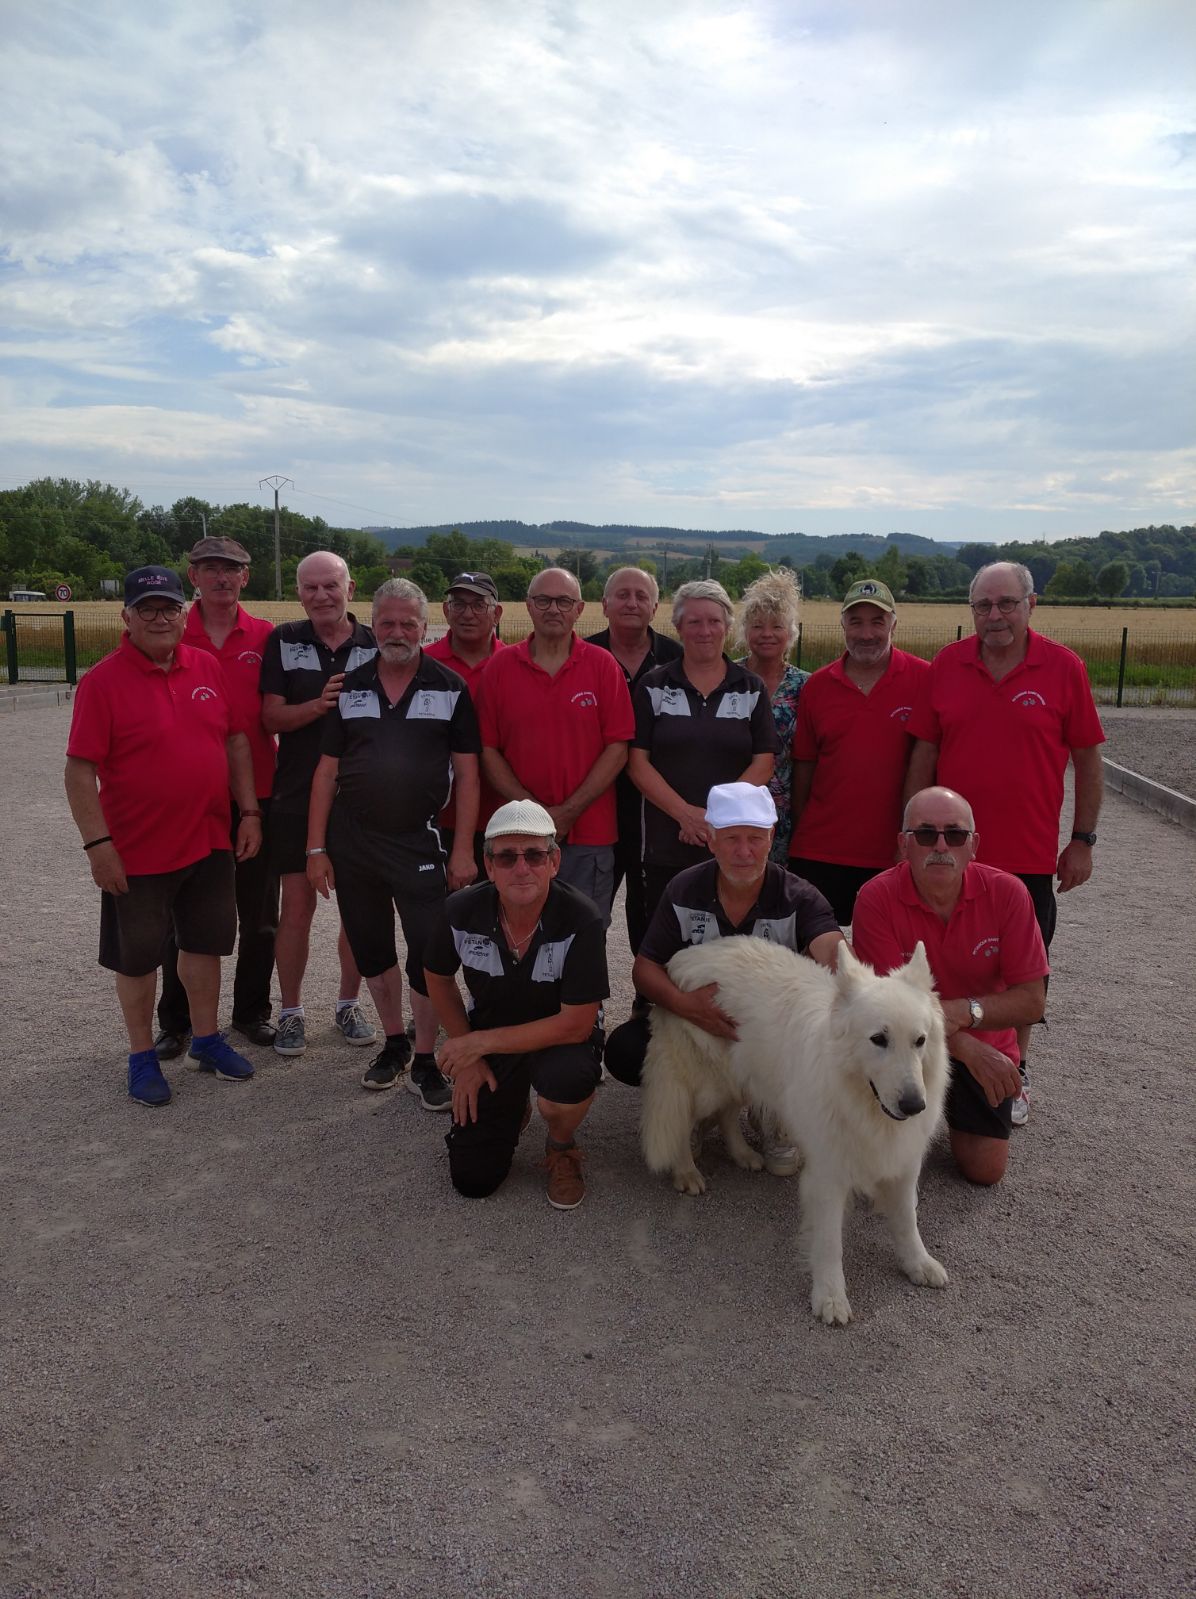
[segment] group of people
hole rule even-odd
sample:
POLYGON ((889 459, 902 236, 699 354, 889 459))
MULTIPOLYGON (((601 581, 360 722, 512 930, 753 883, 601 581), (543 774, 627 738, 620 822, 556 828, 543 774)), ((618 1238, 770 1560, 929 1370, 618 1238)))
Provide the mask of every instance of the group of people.
MULTIPOLYGON (((207 537, 189 552, 190 607, 177 572, 145 566, 127 576, 121 646, 85 675, 77 693, 65 774, 68 798, 101 900, 100 964, 113 971, 129 1038, 128 1093, 140 1105, 164 1106, 173 1093, 160 1064, 186 1052, 188 1065, 232 1082, 251 1078, 255 1067, 217 1026, 221 961, 237 944, 231 1030, 249 1044, 294 1057, 307 1047, 303 985, 317 896, 335 894, 340 919, 337 1030, 350 1046, 378 1042, 359 1000, 365 978, 384 1037, 361 1082, 374 1092, 405 1084, 427 1110, 450 1112, 449 1173, 459 1193, 481 1198, 504 1181, 535 1097, 545 1124, 548 1201, 568 1210, 585 1194, 577 1134, 604 1073, 638 1084, 655 1005, 724 1037, 735 1032, 713 989, 683 994, 667 975, 673 952, 714 937, 762 936, 833 968, 846 927, 859 956, 887 972, 925 944, 945 1009, 953 1074, 946 1115, 957 1165, 975 1183, 996 1183, 1005 1171, 1011 1129, 1029 1114, 1029 1030, 1043 1015, 1056 897, 1089 877, 1101 796, 1101 728, 1081 661, 1032 629, 1033 581, 1026 568, 1001 562, 979 570, 968 595, 976 631, 927 662, 896 647, 897 605, 882 581, 856 581, 842 599, 843 654, 811 676, 788 664, 798 625, 798 584, 783 568, 759 578, 736 611, 717 581, 687 582, 672 597, 673 640, 653 627, 660 597, 652 574, 630 566, 609 576, 602 603, 607 627, 586 640, 575 631, 584 606, 576 577, 559 567, 539 572, 528 587, 529 638, 504 646, 497 586, 486 572, 460 572, 447 587, 444 638, 427 645, 428 602, 416 584, 394 577, 374 593, 368 627, 350 611, 355 585, 339 556, 319 551, 301 561, 296 580, 305 619, 273 628, 239 604, 251 558, 235 540, 207 537), (621 884, 633 964, 633 1014, 607 1033, 606 929, 621 884), (1076 771, 1069 841, 1057 847, 1067 761, 1076 771), (272 1022, 269 983, 276 966, 282 1006, 272 1022), (157 967, 164 974, 155 1035, 157 967), (407 957, 399 964, 396 910, 407 957)), ((761 1118, 754 1129, 769 1170, 786 1176, 798 1162, 784 1127, 761 1118)))

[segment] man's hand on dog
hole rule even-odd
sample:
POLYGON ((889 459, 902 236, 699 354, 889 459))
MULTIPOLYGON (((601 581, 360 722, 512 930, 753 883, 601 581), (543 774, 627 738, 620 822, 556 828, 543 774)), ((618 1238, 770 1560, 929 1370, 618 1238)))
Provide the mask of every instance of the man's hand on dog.
POLYGON ((682 1006, 677 1007, 680 1015, 712 1035, 733 1042, 738 1041, 738 1034, 735 1023, 715 1002, 717 984, 709 984, 704 987, 684 993, 682 1006))

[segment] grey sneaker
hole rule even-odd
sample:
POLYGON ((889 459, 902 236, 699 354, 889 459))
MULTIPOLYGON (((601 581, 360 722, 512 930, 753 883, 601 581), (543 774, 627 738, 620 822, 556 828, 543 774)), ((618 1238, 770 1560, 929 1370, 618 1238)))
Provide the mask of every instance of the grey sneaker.
POLYGON ((366 1018, 359 1003, 355 1001, 336 1010, 335 1025, 347 1043, 353 1046, 367 1046, 376 1040, 376 1029, 366 1018))
POLYGON ((1021 1079, 1021 1088, 1018 1095, 1014 1097, 1011 1108, 1011 1116, 1012 1126, 1021 1127, 1027 1125, 1030 1107, 1030 1082, 1028 1066, 1024 1063, 1019 1063, 1019 1072, 1021 1079))
POLYGON ((283 1056, 297 1056, 306 1051, 305 1018, 298 1014, 291 1014, 279 1020, 273 1044, 274 1050, 283 1056))
POLYGON ((745 1119, 747 1136, 755 1144, 763 1158, 766 1170, 776 1177, 788 1177, 796 1174, 802 1163, 801 1151, 791 1141, 787 1132, 773 1112, 761 1110, 753 1106, 748 1111, 745 1119))

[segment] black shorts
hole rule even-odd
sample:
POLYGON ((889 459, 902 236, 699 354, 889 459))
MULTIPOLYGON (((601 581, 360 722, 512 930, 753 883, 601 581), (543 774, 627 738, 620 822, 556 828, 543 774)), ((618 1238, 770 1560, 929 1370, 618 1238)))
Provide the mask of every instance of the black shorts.
POLYGON ((168 938, 172 931, 178 950, 192 954, 224 956, 232 953, 236 935, 234 860, 231 850, 218 850, 190 865, 170 873, 128 876, 128 892, 122 895, 102 894, 99 964, 109 970, 132 978, 148 975, 161 965, 168 938))
POLYGON ((995 1108, 990 1106, 982 1088, 963 1063, 952 1057, 950 1061, 951 1073, 946 1100, 945 1113, 947 1124, 951 1130, 986 1137, 1008 1140, 1011 1136, 1013 1099, 1007 1097, 995 1108))
POLYGON ((810 883, 827 899, 840 926, 845 927, 851 925, 856 897, 863 885, 885 869, 838 864, 804 858, 790 857, 787 863, 790 872, 810 883))
POLYGON ((300 814, 272 810, 266 840, 270 866, 275 875, 297 874, 306 875, 307 811, 300 814))
POLYGON ((1055 879, 1053 874, 1030 874, 1014 873, 1030 892, 1036 918, 1045 946, 1049 950, 1056 926, 1057 914, 1057 905, 1054 888, 1055 879))
POLYGON ((367 978, 378 976, 396 966, 398 958, 393 912, 397 908, 407 949, 405 971, 412 990, 426 996, 423 951, 431 926, 443 907, 446 894, 445 859, 435 832, 396 835, 382 834, 343 814, 334 804, 328 827, 328 849, 335 876, 337 901, 341 920, 359 971, 367 978))
POLYGON ((466 1197, 486 1197, 498 1188, 509 1172, 530 1090, 556 1104, 582 1104, 596 1091, 601 1073, 598 1052, 590 1041, 516 1055, 487 1056, 498 1085, 496 1092, 484 1087, 479 1091, 477 1123, 453 1124, 446 1136, 452 1183, 466 1197))

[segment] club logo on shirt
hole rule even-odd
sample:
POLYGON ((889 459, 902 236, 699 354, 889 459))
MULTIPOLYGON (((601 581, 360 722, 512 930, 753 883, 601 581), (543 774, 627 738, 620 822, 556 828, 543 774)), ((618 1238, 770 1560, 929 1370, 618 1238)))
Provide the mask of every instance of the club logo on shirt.
POLYGON ((679 685, 669 685, 664 687, 649 687, 648 692, 654 715, 662 716, 691 717, 690 703, 684 691, 679 685))
POLYGON ((322 671, 318 651, 313 643, 299 641, 282 641, 280 645, 280 655, 283 672, 300 671, 322 671))
POLYGON ((575 935, 570 935, 565 940, 543 943, 537 952, 531 976, 533 982, 555 982, 561 979, 566 958, 575 935))
POLYGON ((903 723, 907 722, 909 717, 912 712, 912 705, 896 706, 890 713, 890 719, 898 719, 903 723))
POLYGON ((998 934, 989 934, 984 937, 973 946, 972 956, 987 959, 993 959, 998 955, 1000 944, 998 934))
POLYGON ((495 942, 485 934, 469 932, 453 927, 452 934, 458 957, 464 967, 495 978, 504 976, 501 954, 495 942))
POLYGON ((461 691, 420 689, 415 694, 408 709, 407 719, 449 721, 453 716, 461 691))
POLYGON ((379 653, 375 647, 354 646, 347 659, 344 669, 346 674, 350 673, 358 667, 367 663, 379 653))
POLYGON ((758 691, 744 692, 734 691, 724 694, 720 702, 716 714, 716 719, 727 719, 746 720, 751 718, 759 698, 758 691))
POLYGON ((202 701, 214 700, 218 698, 217 692, 212 688, 206 685, 202 685, 193 689, 191 696, 193 701, 202 701))
POLYGON ((380 707, 378 697, 372 689, 356 689, 342 692, 338 698, 338 710, 343 720, 365 718, 380 719, 380 707))
POLYGON ((590 690, 582 690, 572 696, 571 703, 581 708, 597 708, 598 703, 596 695, 590 690))
POLYGON ((1012 697, 1012 703, 1027 708, 1038 706, 1045 707, 1047 703, 1044 697, 1035 690, 1023 690, 1012 697))
POLYGON ((674 903, 673 907, 684 943, 696 946, 722 936, 716 914, 679 905, 674 903))
POLYGON ((237 657, 238 662, 251 666, 256 665, 261 665, 262 661, 262 657, 260 653, 251 649, 240 652, 237 657))

